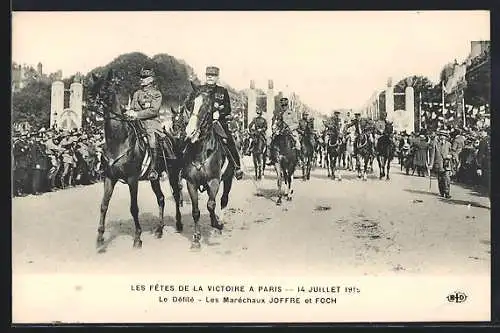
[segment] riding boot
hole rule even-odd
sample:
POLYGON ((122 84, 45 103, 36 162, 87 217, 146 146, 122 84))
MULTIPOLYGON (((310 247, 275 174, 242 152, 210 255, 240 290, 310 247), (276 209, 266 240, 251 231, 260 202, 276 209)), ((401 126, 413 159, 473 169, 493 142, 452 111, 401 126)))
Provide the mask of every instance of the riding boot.
POLYGON ((233 164, 234 164, 235 172, 234 174, 236 179, 238 180, 242 179, 243 175, 243 171, 241 170, 240 157, 234 141, 230 136, 227 141, 227 146, 231 155, 233 164))
POLYGON ((157 180, 158 178, 158 173, 156 170, 157 163, 158 159, 158 150, 155 148, 150 148, 151 154, 151 170, 148 177, 149 180, 157 180))

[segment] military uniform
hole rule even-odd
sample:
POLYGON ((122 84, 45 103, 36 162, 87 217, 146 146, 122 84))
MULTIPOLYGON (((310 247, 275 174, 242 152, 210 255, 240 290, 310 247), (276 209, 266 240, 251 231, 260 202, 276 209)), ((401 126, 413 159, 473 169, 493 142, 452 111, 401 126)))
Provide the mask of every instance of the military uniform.
POLYGON ((158 175, 156 168, 158 157, 156 135, 157 133, 160 137, 164 137, 163 129, 163 125, 159 117, 159 112, 162 101, 162 94, 157 88, 152 85, 154 73, 152 70, 144 69, 140 71, 142 80, 152 79, 144 84, 142 88, 134 93, 131 104, 131 110, 135 112, 136 119, 140 120, 147 133, 148 141, 152 156, 152 164, 153 168, 149 176, 150 179, 157 179, 158 175))
POLYGON ((294 140, 295 149, 297 152, 297 156, 300 156, 300 140, 298 130, 299 124, 295 112, 289 109, 288 104, 288 98, 281 98, 280 102, 281 110, 276 113, 274 118, 272 130, 272 136, 269 149, 268 150, 268 157, 269 163, 267 164, 271 164, 274 162, 272 159, 275 154, 274 139, 277 134, 283 130, 288 130, 294 140))
POLYGON ((253 139, 255 135, 262 135, 267 144, 266 136, 265 138, 265 133, 267 130, 268 125, 267 124, 267 120, 263 117, 262 117, 261 113, 258 113, 257 117, 254 118, 251 122, 248 127, 248 129, 250 136, 250 142, 248 146, 248 150, 247 152, 248 154, 251 150, 253 145, 254 140, 253 139))
MULTIPOLYGON (((228 119, 231 114, 231 107, 229 94, 226 88, 215 84, 204 84, 201 88, 209 93, 211 98, 214 102, 214 111, 219 113, 218 121, 219 121, 227 137, 227 144, 235 170, 235 176, 237 179, 241 179, 243 175, 241 168, 239 153, 233 136, 229 128, 229 123, 230 119, 228 119)), ((219 68, 210 65, 206 70, 206 75, 219 76, 219 68)))
POLYGON ((449 134, 444 131, 440 131, 438 134, 447 138, 434 140, 431 146, 430 155, 430 162, 429 164, 436 173, 437 171, 438 179, 438 183, 440 195, 449 199, 450 195, 450 187, 451 157, 451 144, 448 140, 449 134))

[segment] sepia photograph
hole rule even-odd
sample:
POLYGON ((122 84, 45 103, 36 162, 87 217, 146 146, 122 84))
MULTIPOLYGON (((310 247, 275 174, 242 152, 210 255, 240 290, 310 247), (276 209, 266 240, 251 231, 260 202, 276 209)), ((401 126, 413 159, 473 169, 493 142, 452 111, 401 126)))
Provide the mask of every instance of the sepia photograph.
POLYGON ((11 106, 12 228, 12 324, 97 323, 307 323, 491 321, 491 245, 490 158, 491 72, 490 11, 218 11, 12 12, 11 106))

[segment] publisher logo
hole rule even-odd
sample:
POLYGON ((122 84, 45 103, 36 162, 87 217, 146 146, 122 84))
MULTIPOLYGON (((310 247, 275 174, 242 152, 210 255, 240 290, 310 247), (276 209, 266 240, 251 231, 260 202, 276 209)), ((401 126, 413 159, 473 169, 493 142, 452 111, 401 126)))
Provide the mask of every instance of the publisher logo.
POLYGON ((467 296, 465 293, 456 291, 446 297, 449 303, 463 303, 467 300, 467 296))

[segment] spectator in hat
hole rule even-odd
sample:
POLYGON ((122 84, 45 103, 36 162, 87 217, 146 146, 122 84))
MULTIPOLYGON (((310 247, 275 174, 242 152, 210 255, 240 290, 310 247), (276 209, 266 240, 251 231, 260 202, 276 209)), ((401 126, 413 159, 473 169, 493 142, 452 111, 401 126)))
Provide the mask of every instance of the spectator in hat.
POLYGON ((414 166, 417 172, 417 175, 423 177, 426 175, 427 169, 427 163, 428 165, 427 157, 429 145, 427 139, 423 130, 420 130, 419 137, 415 140, 414 145, 414 166))
POLYGON ((461 131, 458 127, 454 132, 455 135, 452 141, 451 145, 451 149, 452 161, 451 159, 452 167, 452 175, 455 175, 458 170, 460 165, 459 156, 459 155, 463 148, 465 144, 465 136, 462 135, 461 131))
POLYGON ((429 165, 437 174, 439 191, 441 196, 447 198, 451 198, 450 193, 450 172, 451 170, 450 161, 452 157, 451 154, 451 143, 447 140, 449 140, 449 134, 446 130, 442 130, 437 133, 439 138, 433 144, 430 151, 430 158, 429 165))

